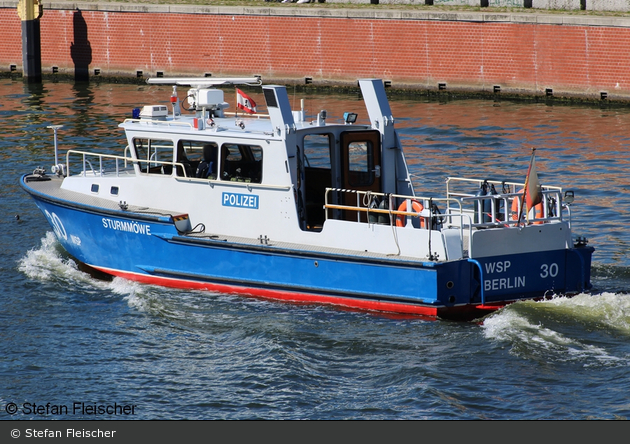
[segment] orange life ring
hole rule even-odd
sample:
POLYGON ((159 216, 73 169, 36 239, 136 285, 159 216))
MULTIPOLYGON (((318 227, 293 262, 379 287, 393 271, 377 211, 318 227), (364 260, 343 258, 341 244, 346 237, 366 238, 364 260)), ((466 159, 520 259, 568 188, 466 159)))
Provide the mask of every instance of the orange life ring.
MULTIPOLYGON (((411 204, 413 212, 420 213, 424 208, 420 202, 416 200, 411 200, 411 204)), ((406 216, 398 214, 396 218, 396 227, 404 227, 406 224, 406 216)), ((405 199, 398 208, 398 211, 403 212, 407 212, 407 199, 405 199)), ((420 227, 424 229, 425 223, 424 218, 420 217, 420 227)))
MULTIPOLYGON (((511 208, 512 220, 518 220, 519 212, 518 213, 519 202, 520 198, 518 196, 513 199, 511 208)), ((543 203, 541 202, 534 206, 534 220, 539 219, 544 219, 544 210, 543 203)), ((532 222, 534 224, 543 224, 545 221, 540 220, 532 222)), ((516 192, 519 194, 523 193, 524 189, 522 189, 516 192)))

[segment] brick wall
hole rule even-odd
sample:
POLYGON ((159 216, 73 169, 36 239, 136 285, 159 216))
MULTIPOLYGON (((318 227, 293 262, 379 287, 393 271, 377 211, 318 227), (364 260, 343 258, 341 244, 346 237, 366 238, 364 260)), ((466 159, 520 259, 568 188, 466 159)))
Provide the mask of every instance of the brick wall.
MULTIPOLYGON (((398 19, 255 15, 222 13, 206 14, 60 10, 46 10, 41 20, 42 68, 46 75, 56 66, 60 73, 73 73, 75 65, 87 65, 91 76, 97 68, 101 75, 135 75, 140 70, 146 78, 162 71, 164 76, 183 75, 198 76, 208 72, 216 76, 261 74, 265 80, 301 81, 310 76, 314 82, 334 82, 354 84, 359 77, 378 77, 391 81, 393 86, 437 89, 440 82, 450 89, 492 91, 497 84, 502 90, 542 95, 549 88, 556 95, 573 95, 597 98, 605 90, 609 99, 630 99, 630 29, 622 26, 589 26, 528 22, 398 19)), ((21 23, 14 8, 0 8, 0 71, 8 71, 13 64, 21 73, 21 23)))

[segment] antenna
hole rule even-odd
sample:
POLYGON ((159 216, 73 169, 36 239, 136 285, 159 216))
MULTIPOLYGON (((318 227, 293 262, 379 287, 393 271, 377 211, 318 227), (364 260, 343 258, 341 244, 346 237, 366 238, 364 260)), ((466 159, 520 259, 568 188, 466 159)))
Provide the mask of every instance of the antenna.
POLYGON ((64 164, 59 164, 58 159, 58 146, 57 133, 58 129, 63 127, 63 125, 51 125, 46 128, 53 129, 54 133, 54 146, 55 164, 52 168, 52 172, 59 175, 64 175, 64 164))
POLYGON ((179 77, 167 78, 151 78, 147 79, 147 83, 152 84, 161 84, 187 86, 202 88, 223 85, 236 85, 240 84, 251 85, 262 85, 262 80, 260 76, 256 76, 254 77, 232 78, 217 78, 207 77, 191 78, 185 77, 177 78, 179 77))

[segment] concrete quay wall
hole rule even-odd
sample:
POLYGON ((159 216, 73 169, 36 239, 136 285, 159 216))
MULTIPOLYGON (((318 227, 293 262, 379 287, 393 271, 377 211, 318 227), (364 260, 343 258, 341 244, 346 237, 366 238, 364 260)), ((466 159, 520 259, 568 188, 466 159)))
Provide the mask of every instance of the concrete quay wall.
MULTIPOLYGON (((45 4, 41 20, 42 74, 71 75, 82 70, 91 76, 142 78, 157 76, 242 76, 261 75, 266 83, 356 86, 357 78, 376 77, 384 79, 392 88, 422 90, 563 97, 572 97, 589 100, 630 101, 630 17, 557 14, 534 12, 435 11, 424 9, 391 9, 314 8, 307 4, 288 7, 226 7, 108 3, 53 3, 45 4)), ((22 73, 21 23, 16 11, 17 2, 0 2, 0 72, 22 73)))
POLYGON ((445 6, 499 7, 544 9, 551 10, 573 11, 577 10, 598 11, 613 11, 626 12, 630 11, 630 0, 310 0, 313 1, 330 3, 375 4, 392 6, 401 5, 422 5, 445 6))

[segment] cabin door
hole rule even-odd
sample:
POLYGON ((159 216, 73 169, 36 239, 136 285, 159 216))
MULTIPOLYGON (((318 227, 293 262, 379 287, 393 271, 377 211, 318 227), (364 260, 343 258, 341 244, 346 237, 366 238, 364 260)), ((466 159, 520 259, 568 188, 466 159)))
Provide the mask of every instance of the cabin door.
MULTIPOLYGON (((341 185, 342 189, 366 191, 381 192, 381 132, 374 130, 368 131, 346 131, 341 133, 340 143, 341 165, 341 185)), ((357 193, 344 193, 342 199, 344 205, 357 206, 357 193)), ((354 213, 346 211, 343 219, 356 220, 359 216, 362 221, 366 220, 365 213, 354 213)), ((363 207, 363 199, 358 199, 358 204, 363 207)))

